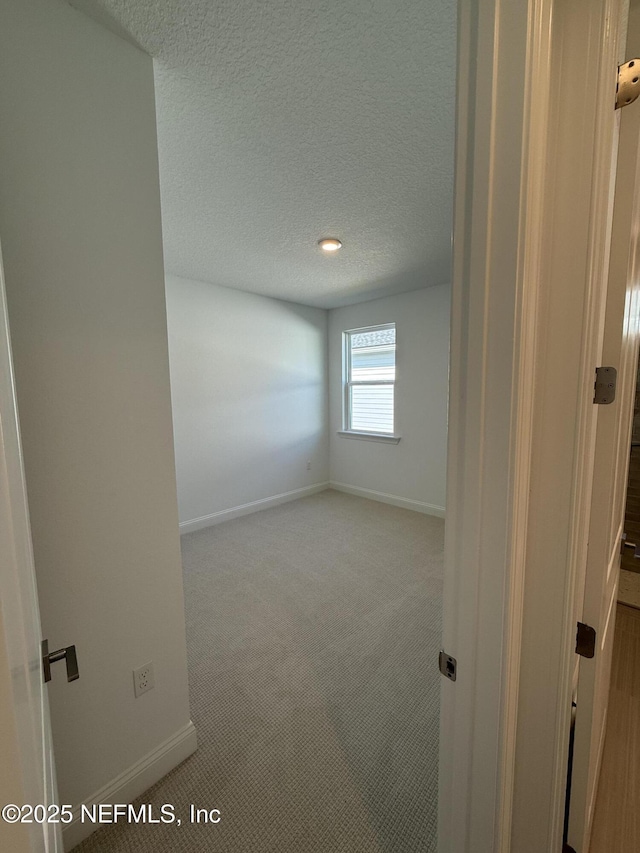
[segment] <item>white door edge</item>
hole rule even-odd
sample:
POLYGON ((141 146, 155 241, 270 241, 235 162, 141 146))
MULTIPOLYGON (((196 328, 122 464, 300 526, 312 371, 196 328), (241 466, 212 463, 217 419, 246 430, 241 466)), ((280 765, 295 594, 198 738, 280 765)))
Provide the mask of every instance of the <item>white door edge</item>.
MULTIPOLYGON (((588 850, 605 735, 614 636, 620 560, 620 543, 624 527, 626 488, 630 456, 631 431, 637 374, 639 320, 638 309, 638 275, 637 254, 640 219, 639 150, 640 104, 621 111, 617 175, 609 268, 605 329, 602 362, 618 369, 616 401, 599 412, 588 549, 579 619, 597 630, 596 657, 581 660, 577 692, 571 800, 568 828, 568 843, 577 850, 588 850)), ((640 7, 636 7, 628 20, 627 50, 623 42, 619 61, 636 56, 640 43, 640 7)))
MULTIPOLYGON (((7 739, 3 746, 15 759, 20 778, 18 788, 23 792, 23 800, 13 804, 20 807, 24 804, 48 806, 57 802, 56 780, 46 688, 43 683, 40 644, 42 638, 34 568, 26 490, 24 477, 11 353, 2 257, 0 252, 0 496, 0 552, 3 558, 0 562, 0 605, 2 609, 0 651, 6 654, 8 683, 0 686, 6 696, 10 696, 13 707, 13 727, 3 728, 0 737, 7 739)), ((27 833, 20 841, 30 853, 57 853, 63 849, 59 823, 33 823, 23 825, 27 833)), ((0 826, 0 836, 11 828, 6 823, 0 826)), ((18 840, 14 835, 11 842, 11 850, 18 840)))

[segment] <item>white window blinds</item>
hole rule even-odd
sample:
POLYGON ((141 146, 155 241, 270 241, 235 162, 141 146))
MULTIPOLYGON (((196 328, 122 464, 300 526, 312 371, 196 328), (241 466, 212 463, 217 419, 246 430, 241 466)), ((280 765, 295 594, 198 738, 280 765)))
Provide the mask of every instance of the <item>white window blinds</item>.
POLYGON ((394 434, 394 396, 396 333, 395 323, 345 332, 345 429, 362 432, 386 434, 394 434))

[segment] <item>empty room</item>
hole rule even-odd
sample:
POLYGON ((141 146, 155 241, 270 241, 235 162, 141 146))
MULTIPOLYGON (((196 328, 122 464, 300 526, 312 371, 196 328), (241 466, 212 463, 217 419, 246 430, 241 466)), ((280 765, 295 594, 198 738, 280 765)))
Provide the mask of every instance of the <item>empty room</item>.
POLYGON ((65 850, 98 851, 436 851, 437 835, 444 529, 446 494, 456 41, 455 7, 437 2, 234 2, 10 0, 6 7, 5 106, 12 130, 2 140, 0 232, 43 638, 56 650, 47 688, 59 803, 69 804, 70 819, 60 821, 65 850))
POLYGON ((637 690, 630 650, 638 631, 619 564, 633 559, 638 542, 624 514, 640 336, 638 289, 640 91, 637 0, 425 0, 396 4, 383 0, 2 0, 0 15, 0 849, 18 853, 131 853, 135 851, 317 851, 465 853, 586 851, 634 842, 632 719, 637 690))
MULTIPOLYGON (((191 706, 200 748, 174 776, 153 790, 152 803, 224 800, 226 813, 244 817, 221 824, 213 836, 207 826, 194 829, 194 847, 215 839, 226 849, 260 849, 274 837, 280 849, 436 850, 439 675, 436 666, 441 630, 449 290, 446 284, 328 311, 192 281, 168 279, 169 345, 185 591, 191 706)), ((122 827, 122 834, 158 841, 158 834, 122 827)), ((85 849, 102 850, 97 837, 85 849)), ((319 259, 331 266, 338 258, 319 259)))

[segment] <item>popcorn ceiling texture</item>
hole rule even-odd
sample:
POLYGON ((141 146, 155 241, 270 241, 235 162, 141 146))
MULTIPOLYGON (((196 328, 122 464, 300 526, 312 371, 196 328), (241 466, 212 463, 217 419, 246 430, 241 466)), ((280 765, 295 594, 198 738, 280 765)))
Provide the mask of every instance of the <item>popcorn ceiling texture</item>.
POLYGON ((166 271, 185 277, 326 308, 450 281, 451 271, 455 70, 455 5, 451 0, 207 0, 70 0, 75 5, 123 29, 156 60, 155 68, 166 271), (322 236, 340 236, 345 246, 336 256, 326 257, 315 245, 322 236))

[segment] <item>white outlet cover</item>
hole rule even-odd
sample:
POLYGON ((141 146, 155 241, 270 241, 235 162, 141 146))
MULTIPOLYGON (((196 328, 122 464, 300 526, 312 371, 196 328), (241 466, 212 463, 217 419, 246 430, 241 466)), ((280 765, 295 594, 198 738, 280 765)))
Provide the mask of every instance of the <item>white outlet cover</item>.
POLYGON ((134 689, 134 693, 136 698, 147 692, 155 687, 155 676, 153 662, 149 662, 133 671, 134 689))

